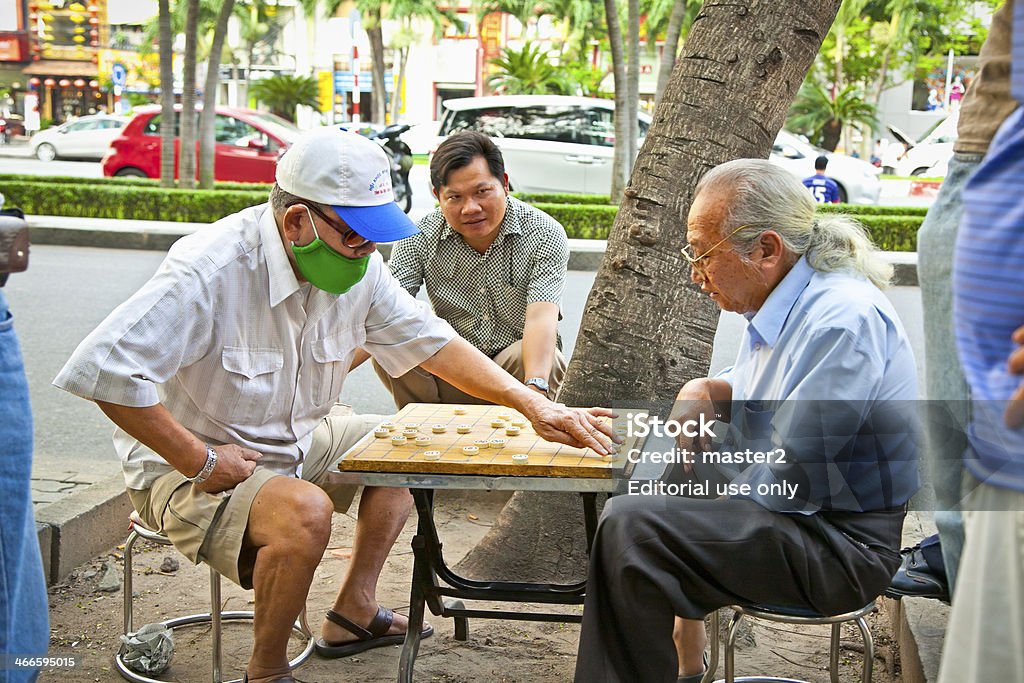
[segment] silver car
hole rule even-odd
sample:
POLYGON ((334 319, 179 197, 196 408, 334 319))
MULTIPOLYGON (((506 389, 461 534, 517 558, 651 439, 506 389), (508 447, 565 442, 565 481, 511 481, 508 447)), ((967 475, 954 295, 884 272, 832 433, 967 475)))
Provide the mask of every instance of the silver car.
POLYGON ((120 133, 129 120, 128 118, 108 115, 90 115, 38 132, 32 136, 30 142, 34 155, 42 161, 51 161, 58 158, 102 159, 111 143, 120 133))

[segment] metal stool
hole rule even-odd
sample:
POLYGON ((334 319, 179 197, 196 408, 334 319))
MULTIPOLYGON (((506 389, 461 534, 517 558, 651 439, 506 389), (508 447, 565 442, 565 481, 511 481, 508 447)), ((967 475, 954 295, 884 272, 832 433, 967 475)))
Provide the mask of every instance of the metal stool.
MULTIPOLYGON (((856 622, 864 641, 864 656, 860 683, 870 683, 873 669, 874 649, 873 639, 864 617, 875 609, 874 601, 859 609, 848 613, 831 616, 818 615, 808 610, 763 606, 730 606, 734 611, 725 645, 725 678, 719 683, 806 683, 795 679, 765 676, 735 677, 734 664, 734 647, 739 624, 745 616, 781 623, 813 625, 831 624, 830 659, 829 670, 832 683, 839 683, 839 651, 841 623, 856 622)), ((717 609, 710 619, 711 643, 710 663, 704 681, 709 681, 717 668, 719 644, 719 617, 717 609)))
MULTIPOLYGON (((254 611, 221 611, 220 573, 210 567, 211 612, 173 618, 159 623, 171 629, 207 623, 211 624, 212 652, 212 683, 238 683, 243 679, 236 679, 226 682, 222 680, 221 621, 254 620, 254 611)), ((133 584, 132 565, 134 544, 140 537, 160 545, 171 546, 171 541, 165 536, 146 527, 134 510, 130 515, 130 533, 125 544, 124 555, 124 634, 129 637, 133 632, 133 584)), ((307 660, 313 652, 315 640, 307 624, 305 609, 303 609, 292 628, 307 640, 302 652, 288 663, 293 669, 307 660)), ((165 683, 134 672, 123 662, 126 647, 122 645, 115 658, 116 667, 123 678, 139 683, 165 683)))

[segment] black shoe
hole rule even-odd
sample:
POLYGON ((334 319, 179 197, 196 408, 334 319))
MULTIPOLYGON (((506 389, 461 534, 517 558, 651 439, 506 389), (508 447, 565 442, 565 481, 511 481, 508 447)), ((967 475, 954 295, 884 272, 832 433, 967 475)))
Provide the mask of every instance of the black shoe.
POLYGON ((931 569, 925 559, 922 549, 919 545, 903 551, 902 563, 884 594, 888 597, 898 599, 902 597, 921 597, 941 600, 949 604, 950 598, 947 583, 945 577, 931 569))

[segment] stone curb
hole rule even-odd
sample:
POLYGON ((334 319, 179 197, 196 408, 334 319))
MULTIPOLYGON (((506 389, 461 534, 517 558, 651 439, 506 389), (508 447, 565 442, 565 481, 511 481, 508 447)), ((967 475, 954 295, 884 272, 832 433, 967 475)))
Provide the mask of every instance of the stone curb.
MULTIPOLYGON (((40 216, 28 216, 32 244, 156 250, 167 250, 174 241, 199 229, 206 224, 40 216)), ((606 248, 606 240, 570 239, 569 270, 594 271, 598 270, 606 248)), ((917 254, 910 252, 885 252, 885 258, 895 266, 895 284, 901 286, 917 286, 917 254)), ((378 248, 386 259, 390 254, 391 245, 383 244, 378 248)))
POLYGON ((75 568, 112 547, 124 542, 127 535, 128 517, 132 509, 127 495, 123 476, 118 474, 38 509, 35 513, 39 544, 48 585, 59 583, 75 568))

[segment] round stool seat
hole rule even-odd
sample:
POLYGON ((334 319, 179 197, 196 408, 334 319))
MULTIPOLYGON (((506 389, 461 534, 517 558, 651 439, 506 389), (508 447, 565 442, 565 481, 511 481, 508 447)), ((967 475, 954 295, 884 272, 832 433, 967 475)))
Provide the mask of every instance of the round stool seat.
MULTIPOLYGON (((782 606, 758 605, 731 606, 734 611, 725 646, 725 678, 714 683, 808 683, 800 680, 783 677, 761 676, 746 676, 738 677, 734 675, 734 662, 735 642, 739 624, 744 617, 748 617, 783 623, 810 625, 831 625, 829 673, 832 683, 838 683, 840 625, 851 621, 858 626, 865 644, 861 683, 870 683, 873 668, 874 650, 873 640, 864 618, 876 609, 873 601, 855 611, 834 615, 821 615, 805 608, 782 606)), ((717 666, 719 641, 718 630, 718 611, 712 614, 711 625, 713 636, 711 644, 711 663, 704 680, 709 681, 717 666)))
MULTIPOLYGON (((210 624, 213 656, 212 683, 241 683, 241 678, 223 682, 221 675, 221 622, 226 621, 254 621, 254 611, 213 611, 221 604, 220 593, 220 574, 211 567, 210 572, 211 612, 194 614, 168 619, 158 623, 172 630, 197 625, 210 624)), ((147 527, 134 509, 129 517, 131 531, 125 544, 124 557, 124 635, 129 636, 133 633, 133 586, 132 565, 134 544, 140 538, 165 546, 173 546, 172 542, 164 535, 147 527)), ((304 649, 288 664, 293 669, 303 663, 313 654, 315 640, 307 624, 304 608, 291 629, 306 641, 304 649)), ((122 677, 138 683, 166 683, 130 669, 123 659, 126 647, 122 645, 115 658, 115 666, 122 677)))

